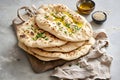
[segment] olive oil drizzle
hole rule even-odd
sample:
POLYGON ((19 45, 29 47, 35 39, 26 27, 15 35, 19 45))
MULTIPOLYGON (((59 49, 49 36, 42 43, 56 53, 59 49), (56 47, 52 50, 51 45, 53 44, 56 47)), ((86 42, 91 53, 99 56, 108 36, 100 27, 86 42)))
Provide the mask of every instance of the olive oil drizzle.
POLYGON ((75 25, 79 27, 79 28, 83 26, 83 23, 79 22, 80 23, 77 22, 73 19, 71 14, 67 12, 62 12, 72 19, 74 24, 77 24, 75 25))
MULTIPOLYGON (((79 30, 80 30, 80 29, 83 25, 83 23, 79 22, 80 23, 77 22, 73 19, 71 14, 67 12, 61 12, 63 13, 67 16, 72 19, 73 23, 75 24, 73 29, 72 27, 71 29, 70 25, 72 24, 65 23, 64 20, 65 16, 60 17, 62 18, 56 16, 57 13, 51 13, 51 17, 52 15, 55 19, 54 20, 57 24, 58 26, 62 25, 60 24, 58 23, 62 23, 63 26, 64 25, 65 26, 70 34, 73 33, 74 33, 79 30)), ((63 32, 66 34, 66 31, 63 32)))

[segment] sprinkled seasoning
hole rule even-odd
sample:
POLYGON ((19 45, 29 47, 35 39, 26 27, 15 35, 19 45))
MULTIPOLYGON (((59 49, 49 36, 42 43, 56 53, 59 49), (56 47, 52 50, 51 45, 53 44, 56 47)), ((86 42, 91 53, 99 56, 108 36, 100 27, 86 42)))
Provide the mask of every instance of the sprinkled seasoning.
POLYGON ((67 31, 64 31, 65 34, 67 34, 67 31))
POLYGON ((34 27, 32 23, 31 26, 32 27, 34 27))
POLYGON ((62 16, 62 20, 64 20, 65 16, 62 16))
POLYGON ((97 11, 92 14, 92 18, 95 23, 100 24, 106 21, 107 17, 106 13, 101 11, 97 11))
POLYGON ((59 22, 57 22, 57 25, 61 25, 61 23, 59 22))
POLYGON ((39 33, 35 36, 38 38, 40 38, 44 37, 44 33, 42 32, 43 33, 39 33))
POLYGON ((105 18, 105 16, 103 12, 97 12, 93 14, 93 18, 100 21, 100 20, 104 20, 105 18))
POLYGON ((62 27, 59 27, 59 30, 62 31, 62 27))
POLYGON ((45 39, 46 40, 48 40, 47 36, 45 39))
POLYGON ((49 16, 46 15, 44 18, 48 18, 49 16))
POLYGON ((79 30, 81 30, 79 29, 81 28, 76 25, 74 25, 74 30, 75 32, 79 30))
POLYGON ((54 20, 57 26, 59 26, 59 30, 62 31, 62 28, 60 26, 61 24, 66 27, 66 29, 67 31, 64 31, 64 35, 65 34, 67 33, 68 30, 69 34, 70 35, 71 35, 76 32, 79 31, 83 24, 83 22, 77 22, 73 19, 73 15, 71 13, 67 12, 61 12, 62 15, 59 17, 55 15, 59 14, 59 12, 55 12, 57 13, 50 13, 50 15, 54 17, 54 20), (73 22, 71 23, 66 23, 64 20, 67 15, 70 19, 72 19, 73 22), (71 27, 73 23, 74 25, 75 23, 74 27, 71 27), (64 14, 64 15, 63 16, 63 14, 64 14))
POLYGON ((70 24, 66 23, 65 26, 68 28, 70 28, 70 24))
POLYGON ((40 32, 42 33, 37 33, 35 37, 31 39, 36 40, 39 38, 42 38, 46 40, 47 40, 49 39, 45 36, 44 32, 40 32))

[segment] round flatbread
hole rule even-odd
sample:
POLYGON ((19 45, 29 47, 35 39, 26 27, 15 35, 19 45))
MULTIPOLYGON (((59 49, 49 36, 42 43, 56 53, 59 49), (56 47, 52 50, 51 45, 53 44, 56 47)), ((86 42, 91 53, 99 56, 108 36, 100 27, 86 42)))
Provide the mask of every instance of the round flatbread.
POLYGON ((82 56, 87 54, 91 46, 92 45, 85 45, 73 51, 65 53, 59 52, 49 52, 43 51, 39 49, 31 49, 31 51, 41 56, 49 57, 53 57, 54 58, 55 57, 66 60, 71 60, 76 59, 82 56))
POLYGON ((82 41, 80 42, 69 42, 61 46, 54 47, 50 47, 42 48, 43 50, 47 51, 51 51, 54 52, 52 51, 59 52, 69 52, 76 49, 81 46, 85 44, 85 43, 89 41, 82 41))
POLYGON ((40 60, 44 61, 48 61, 57 60, 60 58, 52 58, 54 57, 50 58, 52 57, 47 57, 41 56, 31 51, 27 46, 20 42, 18 42, 18 46, 25 51, 30 54, 34 56, 40 60))
POLYGON ((91 26, 84 17, 75 12, 71 10, 66 6, 61 4, 52 4, 48 5, 44 5, 40 7, 38 11, 39 11, 39 13, 36 17, 35 20, 38 26, 42 29, 46 31, 47 31, 52 34, 58 38, 66 41, 70 41, 74 42, 79 41, 89 40, 89 38, 93 36, 93 31, 91 26))
POLYGON ((61 40, 57 38, 49 33, 43 30, 42 30, 35 24, 34 17, 31 18, 27 21, 21 25, 17 27, 17 36, 19 41, 30 47, 36 47, 41 48, 48 47, 52 47, 64 45, 66 42, 66 41, 61 40))
POLYGON ((54 58, 58 58, 66 60, 71 60, 76 59, 85 55, 86 55, 91 47, 95 42, 94 38, 93 38, 88 41, 90 42, 88 42, 82 46, 70 52, 49 52, 36 48, 31 48, 29 47, 30 50, 35 53, 41 56, 54 58))

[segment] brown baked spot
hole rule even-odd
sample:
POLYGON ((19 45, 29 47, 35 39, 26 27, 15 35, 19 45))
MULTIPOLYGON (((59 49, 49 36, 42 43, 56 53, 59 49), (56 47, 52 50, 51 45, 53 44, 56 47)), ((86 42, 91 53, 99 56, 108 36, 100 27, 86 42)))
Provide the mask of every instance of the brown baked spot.
POLYGON ((34 25, 36 25, 38 27, 37 23, 35 21, 34 25))
POLYGON ((29 23, 26 23, 27 26, 29 23))
POLYGON ((25 35, 24 34, 19 36, 22 38, 25 38, 25 35))
POLYGON ((32 32, 29 33, 34 36, 34 33, 32 32))

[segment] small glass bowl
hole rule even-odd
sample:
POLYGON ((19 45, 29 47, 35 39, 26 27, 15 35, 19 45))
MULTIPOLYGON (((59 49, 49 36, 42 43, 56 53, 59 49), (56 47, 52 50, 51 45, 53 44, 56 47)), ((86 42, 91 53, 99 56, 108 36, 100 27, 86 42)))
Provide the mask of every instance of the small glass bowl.
POLYGON ((95 6, 95 2, 91 0, 79 0, 76 4, 76 6, 78 10, 79 13, 82 14, 87 14, 88 15, 89 14, 94 10, 95 6))
POLYGON ((101 24, 107 20, 107 14, 105 12, 101 11, 96 11, 92 14, 92 18, 95 23, 100 24, 101 24))

